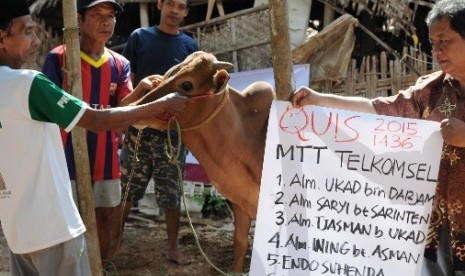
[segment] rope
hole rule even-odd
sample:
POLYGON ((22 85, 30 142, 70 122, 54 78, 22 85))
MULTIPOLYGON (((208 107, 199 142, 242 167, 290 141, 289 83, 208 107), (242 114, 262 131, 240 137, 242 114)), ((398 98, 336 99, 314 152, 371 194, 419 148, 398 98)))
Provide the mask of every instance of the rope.
MULTIPOLYGON (((229 91, 228 87, 225 87, 225 94, 220 104, 211 112, 207 118, 198 124, 190 127, 182 128, 184 129, 179 129, 179 134, 181 130, 184 131, 189 131, 197 129, 202 127, 210 122, 213 118, 217 116, 222 109, 224 105, 225 105, 229 98, 229 91)), ((170 125, 170 120, 169 123, 170 125)), ((177 121, 176 122, 178 125, 177 121)))
POLYGON ((186 211, 187 218, 197 246, 201 254, 210 266, 214 268, 218 272, 222 275, 228 275, 220 269, 214 264, 211 261, 205 253, 202 248, 199 239, 192 222, 189 211, 187 207, 186 198, 184 192, 184 186, 183 175, 180 167, 176 160, 179 156, 181 148, 181 130, 179 124, 177 120, 173 118, 169 120, 168 125, 168 131, 171 125, 172 121, 174 121, 176 125, 176 129, 179 135, 178 140, 177 148, 175 150, 171 143, 170 130, 168 133, 168 143, 166 153, 171 163, 176 165, 178 173, 178 177, 180 184, 183 205, 186 211))
MULTIPOLYGON (((177 167, 179 173, 180 168, 179 167, 177 161, 179 159, 181 148, 181 141, 180 136, 178 137, 177 142, 176 148, 172 147, 171 136, 170 125, 172 121, 172 119, 171 118, 168 122, 168 129, 167 133, 168 133, 167 137, 168 143, 165 147, 165 153, 169 160, 169 162, 177 167)), ((175 119, 177 132, 180 134, 181 133, 179 123, 175 119)), ((178 178, 182 180, 182 177, 178 178)), ((182 185, 183 181, 181 181, 182 185)))
POLYGON ((122 204, 121 208, 122 206, 121 222, 124 223, 123 218, 124 220, 124 213, 125 207, 129 193, 130 188, 130 184, 134 175, 135 167, 137 162, 139 162, 137 155, 140 144, 140 140, 143 132, 143 129, 139 129, 137 135, 135 147, 132 159, 131 171, 127 182, 125 186, 126 189, 123 197, 122 204))

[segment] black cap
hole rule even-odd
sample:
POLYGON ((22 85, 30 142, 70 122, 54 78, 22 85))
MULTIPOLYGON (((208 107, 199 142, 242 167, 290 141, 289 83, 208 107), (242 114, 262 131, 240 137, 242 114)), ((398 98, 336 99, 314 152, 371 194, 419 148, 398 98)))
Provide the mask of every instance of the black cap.
POLYGON ((14 18, 19 17, 30 14, 30 11, 27 3, 26 0, 0 0, 0 22, 3 22, 8 21, 14 18))
MULTIPOLYGON (((123 12, 123 9, 121 5, 114 0, 77 0, 77 10, 80 11, 94 6, 101 3, 109 3, 113 5, 117 13, 119 13, 123 12)), ((4 1, 5 0, 0 0, 0 1, 4 1)))

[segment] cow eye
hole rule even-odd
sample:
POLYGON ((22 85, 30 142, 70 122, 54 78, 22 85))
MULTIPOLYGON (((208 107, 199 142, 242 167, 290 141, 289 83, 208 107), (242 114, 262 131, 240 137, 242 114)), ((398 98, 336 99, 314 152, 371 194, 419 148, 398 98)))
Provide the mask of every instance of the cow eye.
POLYGON ((183 81, 182 86, 181 84, 183 90, 188 91, 192 90, 193 88, 193 84, 190 82, 186 82, 188 81, 184 82, 183 81))

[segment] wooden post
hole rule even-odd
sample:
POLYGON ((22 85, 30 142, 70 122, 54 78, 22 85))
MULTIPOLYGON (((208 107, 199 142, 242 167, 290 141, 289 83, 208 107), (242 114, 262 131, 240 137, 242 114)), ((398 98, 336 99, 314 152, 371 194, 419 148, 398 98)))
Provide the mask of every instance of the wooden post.
POLYGON ((287 0, 269 0, 270 22, 270 30, 271 44, 272 60, 275 83, 277 99, 288 101, 295 89, 295 82, 293 74, 293 69, 291 47, 290 43, 289 26, 287 0))
MULTIPOLYGON (((71 133, 72 137, 76 169, 76 185, 78 196, 78 205, 81 216, 87 229, 85 234, 88 247, 88 252, 92 275, 97 276, 103 275, 95 216, 95 210, 93 200, 93 195, 86 139, 86 130, 77 126, 71 133)), ((63 0, 64 37, 66 48, 66 71, 68 82, 68 92, 82 100, 82 89, 81 66, 79 37, 79 33, 77 19, 77 9, 75 0, 63 0)))
POLYGON ((222 0, 208 0, 207 8, 207 12, 205 21, 209 21, 211 18, 211 17, 213 10, 214 5, 216 4, 218 11, 220 17, 225 15, 224 9, 223 5, 222 0))
POLYGON ((140 26, 143 27, 148 27, 150 23, 149 22, 148 10, 149 8, 149 3, 139 3, 139 8, 140 22, 140 26))

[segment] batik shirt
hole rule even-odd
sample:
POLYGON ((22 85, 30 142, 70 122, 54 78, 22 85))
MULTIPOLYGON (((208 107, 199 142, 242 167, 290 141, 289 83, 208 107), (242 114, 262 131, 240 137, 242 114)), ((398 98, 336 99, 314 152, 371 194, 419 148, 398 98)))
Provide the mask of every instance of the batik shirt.
MULTIPOLYGON (((436 260, 440 229, 447 224, 451 227, 450 237, 453 252, 454 266, 455 270, 465 270, 465 167, 465 148, 443 145, 438 180, 427 240, 425 256, 434 261, 436 260)), ((465 92, 460 89, 460 84, 450 76, 441 72, 437 72, 430 75, 420 78, 414 86, 391 97, 374 99, 373 104, 378 114, 429 120, 439 122, 447 118, 455 118, 465 121, 465 92)))
POLYGON ((68 94, 51 82, 42 74, 37 71, 29 70, 15 70, 5 66, 0 66, 0 221, 9 247, 14 253, 19 254, 29 253, 55 245, 71 239, 83 233, 85 228, 73 199, 60 134, 59 126, 68 131, 74 127, 85 112, 86 106, 83 102, 68 94))

